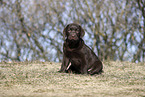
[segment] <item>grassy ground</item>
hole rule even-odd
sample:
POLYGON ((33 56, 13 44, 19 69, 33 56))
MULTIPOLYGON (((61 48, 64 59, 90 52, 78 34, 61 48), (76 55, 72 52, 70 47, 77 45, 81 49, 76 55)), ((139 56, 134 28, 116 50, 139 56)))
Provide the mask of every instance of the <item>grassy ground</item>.
POLYGON ((11 63, 0 63, 0 97, 81 97, 79 96, 88 97, 98 97, 102 96, 106 97, 107 96, 124 97, 128 96, 133 97, 145 97, 145 63, 138 63, 138 64, 127 62, 122 62, 116 61, 118 62, 105 61, 104 64, 104 73, 100 75, 96 76, 82 75, 74 74, 60 73, 56 72, 58 71, 60 67, 60 63, 42 62, 33 62, 11 63))

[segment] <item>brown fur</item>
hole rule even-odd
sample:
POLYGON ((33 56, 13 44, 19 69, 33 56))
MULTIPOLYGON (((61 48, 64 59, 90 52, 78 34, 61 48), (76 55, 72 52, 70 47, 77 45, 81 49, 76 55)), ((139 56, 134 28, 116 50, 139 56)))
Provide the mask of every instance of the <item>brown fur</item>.
POLYGON ((89 74, 94 75, 92 74, 97 74, 101 73, 101 72, 103 68, 102 62, 99 59, 95 54, 84 42, 82 38, 83 37, 85 33, 83 29, 80 25, 73 23, 72 24, 68 24, 64 29, 63 33, 65 38, 66 38, 63 45, 63 59, 61 67, 60 72, 70 72, 82 74, 89 74))

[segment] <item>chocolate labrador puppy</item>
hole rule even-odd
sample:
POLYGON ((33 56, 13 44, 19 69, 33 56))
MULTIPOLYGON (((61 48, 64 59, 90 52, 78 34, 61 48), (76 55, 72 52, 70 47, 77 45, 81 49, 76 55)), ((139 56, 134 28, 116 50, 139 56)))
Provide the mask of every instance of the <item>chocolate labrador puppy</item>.
POLYGON ((73 23, 72 24, 68 24, 64 29, 63 34, 66 39, 65 40, 63 46, 63 61, 61 67, 60 72, 71 72, 81 74, 91 74, 89 75, 97 74, 101 73, 101 72, 103 68, 102 62, 101 62, 95 54, 84 42, 82 38, 83 37, 85 33, 81 26, 77 24, 73 23))

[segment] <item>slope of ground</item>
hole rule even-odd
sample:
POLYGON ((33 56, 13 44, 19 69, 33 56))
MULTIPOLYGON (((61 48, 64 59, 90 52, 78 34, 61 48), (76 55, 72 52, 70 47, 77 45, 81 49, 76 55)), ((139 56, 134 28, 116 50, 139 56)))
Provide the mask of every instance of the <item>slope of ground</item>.
POLYGON ((107 96, 124 97, 128 96, 133 97, 141 97, 145 96, 145 63, 138 63, 138 64, 127 62, 121 62, 105 61, 104 64, 104 73, 100 75, 95 76, 85 75, 72 74, 64 73, 59 73, 58 71, 60 67, 60 63, 44 62, 25 62, 15 63, 17 62, 9 63, 0 63, 0 97, 76 97, 80 96, 91 97, 98 97, 102 96, 106 97, 107 96))

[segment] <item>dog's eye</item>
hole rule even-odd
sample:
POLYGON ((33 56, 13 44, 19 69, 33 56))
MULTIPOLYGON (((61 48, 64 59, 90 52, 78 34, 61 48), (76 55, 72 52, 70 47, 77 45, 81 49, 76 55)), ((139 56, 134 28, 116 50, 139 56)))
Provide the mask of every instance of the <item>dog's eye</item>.
POLYGON ((76 31, 79 31, 79 29, 76 29, 76 31))
POLYGON ((68 29, 68 32, 72 31, 70 30, 72 29, 68 29))
POLYGON ((76 29, 76 33, 79 33, 79 29, 76 29))
POLYGON ((71 28, 69 29, 68 30, 68 31, 72 31, 72 28, 71 28))

